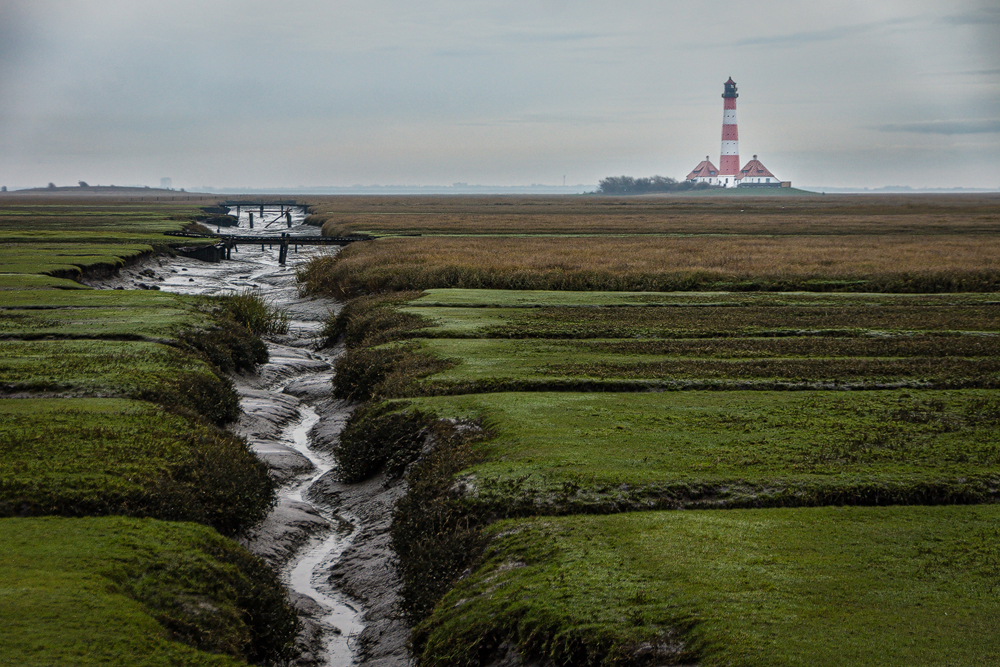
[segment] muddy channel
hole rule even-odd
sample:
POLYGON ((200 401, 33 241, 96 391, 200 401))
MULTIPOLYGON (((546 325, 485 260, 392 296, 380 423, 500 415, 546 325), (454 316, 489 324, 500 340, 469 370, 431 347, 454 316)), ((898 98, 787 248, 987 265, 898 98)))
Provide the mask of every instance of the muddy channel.
MULTIPOLYGON (((290 252, 285 266, 279 265, 279 246, 246 245, 231 253, 231 260, 213 263, 183 258, 160 258, 123 269, 118 277, 93 285, 102 288, 155 289, 185 294, 223 295, 254 289, 290 314, 289 332, 266 339, 271 359, 254 373, 232 376, 240 396, 243 416, 231 429, 246 438, 254 452, 268 464, 281 485, 278 505, 266 520, 242 540, 245 546, 279 570, 306 628, 300 639, 304 654, 297 665, 338 667, 349 665, 384 667, 410 664, 404 647, 408 629, 397 617, 398 580, 392 562, 388 531, 392 507, 403 490, 378 478, 362 484, 343 485, 335 481, 333 457, 329 454, 353 407, 330 397, 333 365, 339 350, 317 350, 323 322, 341 306, 335 300, 300 297, 295 268, 317 254, 337 252, 336 246, 302 246, 290 252)), ((263 217, 255 206, 255 228, 249 229, 249 211, 242 210, 238 228, 222 229, 221 233, 317 236, 319 229, 301 224, 305 213, 292 207, 290 229, 282 209, 265 208, 263 217)))

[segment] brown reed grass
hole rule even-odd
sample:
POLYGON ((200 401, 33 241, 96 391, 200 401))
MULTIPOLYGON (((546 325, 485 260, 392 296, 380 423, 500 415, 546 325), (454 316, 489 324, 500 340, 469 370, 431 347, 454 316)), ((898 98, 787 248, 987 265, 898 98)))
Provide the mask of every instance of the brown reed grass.
POLYGON ((748 234, 787 235, 997 233, 1000 229, 1000 194, 970 195, 876 195, 779 196, 755 195, 709 196, 647 196, 631 197, 599 196, 359 197, 310 198, 313 223, 322 224, 328 236, 364 231, 387 234, 748 234))
POLYGON ((390 291, 455 287, 468 288, 668 291, 705 289, 921 292, 1000 291, 1000 236, 962 235, 895 235, 887 236, 808 236, 588 237, 474 237, 388 238, 348 247, 335 258, 322 259, 301 273, 309 288, 346 297, 390 291))

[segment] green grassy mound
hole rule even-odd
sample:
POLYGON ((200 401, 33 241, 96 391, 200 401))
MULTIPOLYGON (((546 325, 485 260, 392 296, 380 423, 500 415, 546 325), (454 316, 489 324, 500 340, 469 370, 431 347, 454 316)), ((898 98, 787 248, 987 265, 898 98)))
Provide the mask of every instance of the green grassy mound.
MULTIPOLYGON (((534 393, 506 393, 410 399, 403 410, 487 424, 492 436, 475 445, 482 462, 463 470, 461 477, 472 502, 502 513, 614 512, 628 509, 873 504, 994 502, 1000 478, 1000 400, 993 391, 796 392, 534 393)), ((340 447, 354 446, 346 432, 340 447)))
POLYGON ((280 584, 269 569, 236 544, 199 525, 117 517, 68 519, 50 517, 29 519, 9 518, 0 520, 0 544, 4 544, 0 567, 0 663, 28 667, 55 665, 128 665, 132 666, 207 665, 229 666, 280 662, 292 656, 297 619, 285 601, 280 584))
POLYGON ((121 397, 142 399, 200 414, 218 424, 234 421, 240 415, 239 402, 230 380, 218 376, 208 364, 193 356, 179 353, 178 349, 155 343, 93 340, 67 340, 63 341, 6 341, 0 350, 0 387, 6 392, 55 392, 63 395, 121 397))
POLYGON ((222 372, 252 370, 256 365, 267 361, 266 347, 258 338, 259 334, 279 329, 284 320, 282 314, 255 295, 243 295, 218 299, 177 295, 152 291, 94 290, 79 292, 31 289, 6 291, 0 299, 0 339, 18 340, 61 339, 93 339, 166 342, 197 353, 222 372), (261 307, 255 308, 245 307, 248 302, 261 307))
MULTIPOLYGON (((816 337, 748 338, 737 339, 568 341, 476 339, 421 340, 410 346, 414 356, 428 359, 419 378, 415 375, 408 384, 390 386, 382 379, 372 394, 388 396, 439 395, 507 391, 585 389, 626 390, 720 388, 738 389, 823 388, 878 388, 905 386, 925 388, 1000 388, 1000 336, 949 336, 918 335, 879 339, 816 337)), ((340 362, 342 371, 349 371, 358 361, 354 350, 340 362)), ((382 359, 390 359, 401 346, 387 346, 376 349, 382 359)))
POLYGON ((74 516, 120 514, 205 523, 230 536, 262 520, 273 503, 274 485, 264 464, 250 452, 244 441, 198 420, 164 412, 152 404, 118 399, 2 399, 0 408, 0 516, 55 515, 74 516))
MULTIPOLYGON (((199 313, 179 299, 167 298, 150 305, 130 305, 126 299, 121 305, 114 304, 115 300, 106 296, 82 302, 80 307, 71 306, 42 308, 36 307, 20 308, 13 305, 0 309, 0 338, 36 339, 45 337, 138 340, 167 340, 175 338, 180 331, 190 328, 208 328, 212 322, 205 314, 199 313), (109 306, 85 305, 107 300, 109 306)), ((78 294, 113 294, 109 289, 78 294)))
POLYGON ((582 665, 740 665, 764 667, 986 665, 1000 662, 1000 627, 996 597, 1000 587, 1000 507, 993 505, 969 507, 905 507, 653 512, 594 517, 541 518, 503 522, 487 529, 491 540, 481 565, 458 583, 415 634, 422 665, 480 665, 515 648, 531 664, 582 665))
POLYGON ((125 264, 128 260, 152 253, 152 246, 144 244, 127 244, 116 238, 114 244, 62 243, 14 243, 0 244, 0 270, 6 273, 46 274, 66 278, 76 278, 82 276, 84 271, 99 271, 113 272, 125 264))
POLYGON ((403 312, 419 314, 436 325, 420 331, 421 336, 436 337, 539 338, 695 338, 761 336, 793 336, 811 332, 828 335, 872 335, 907 332, 1000 332, 1000 304, 993 293, 988 299, 945 303, 917 298, 903 304, 875 300, 856 302, 803 301, 792 303, 777 299, 751 299, 741 303, 693 303, 659 307, 626 306, 612 307, 487 308, 439 307, 404 308, 403 312))
POLYGON ((68 290, 86 291, 93 289, 68 279, 35 274, 24 274, 0 273, 0 291, 5 292, 5 297, 17 290, 36 290, 40 289, 53 290, 61 289, 68 290))

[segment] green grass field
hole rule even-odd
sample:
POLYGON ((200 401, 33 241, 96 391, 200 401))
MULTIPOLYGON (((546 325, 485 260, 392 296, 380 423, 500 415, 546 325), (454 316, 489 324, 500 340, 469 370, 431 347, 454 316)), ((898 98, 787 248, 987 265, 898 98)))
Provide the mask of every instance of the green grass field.
POLYGON ((490 391, 516 391, 582 387, 610 390, 721 388, 742 389, 795 388, 882 388, 907 385, 916 388, 1000 388, 1000 337, 965 336, 961 337, 923 336, 868 340, 859 338, 773 338, 705 339, 674 341, 648 340, 570 341, 556 340, 420 339, 417 353, 452 362, 446 369, 429 374, 400 389, 402 395, 471 393, 490 391))
POLYGON ((231 541, 200 525, 118 517, 71 519, 51 518, 0 518, 0 544, 0 664, 30 667, 57 665, 125 665, 147 667, 174 665, 235 666, 287 658, 297 622, 280 593, 273 574, 231 541))
POLYGON ((214 422, 222 424, 237 419, 239 415, 238 399, 229 380, 218 376, 209 364, 193 355, 179 353, 178 349, 155 343, 95 340, 46 341, 6 341, 0 351, 0 386, 7 392, 45 392, 68 396, 113 396, 148 400, 201 415, 214 422))
POLYGON ((482 565, 460 581, 417 632, 423 665, 476 665, 505 653, 504 641, 541 663, 582 665, 680 664, 806 667, 879 664, 886 666, 992 665, 1000 661, 1000 619, 996 595, 1000 590, 1000 508, 991 505, 966 507, 834 507, 807 509, 647 512, 595 517, 541 518, 503 522, 489 527, 490 542, 482 565))
POLYGON ((117 399, 86 398, 72 399, 49 398, 45 399, 0 399, 0 516, 56 514, 66 516, 118 514, 203 522, 231 536, 264 518, 273 501, 274 484, 268 476, 266 466, 249 451, 244 441, 194 418, 169 413, 150 403, 117 399))
POLYGON ((73 243, 47 243, 33 242, 29 239, 27 243, 0 243, 0 271, 7 273, 46 274, 61 277, 77 278, 86 270, 114 271, 124 265, 127 260, 151 254, 154 249, 149 245, 120 242, 111 244, 73 243))
POLYGON ((990 391, 767 392, 688 392, 646 393, 505 393, 410 399, 408 406, 445 418, 486 423, 491 436, 475 445, 481 462, 460 473, 472 501, 507 508, 528 504, 518 512, 615 511, 652 508, 944 502, 994 502, 1000 477, 1000 399, 990 391))

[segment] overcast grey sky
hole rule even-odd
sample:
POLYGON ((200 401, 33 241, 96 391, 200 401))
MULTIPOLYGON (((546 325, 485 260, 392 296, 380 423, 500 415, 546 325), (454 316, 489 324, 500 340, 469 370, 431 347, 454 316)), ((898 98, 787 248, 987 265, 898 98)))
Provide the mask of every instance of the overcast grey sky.
POLYGON ((339 0, 0 0, 0 184, 16 187, 78 182, 158 185, 161 176, 173 177, 174 186, 281 187, 366 184, 473 184, 587 183, 612 175, 683 177, 707 154, 717 163, 720 145, 723 82, 731 75, 737 83, 741 159, 757 155, 777 176, 804 185, 880 187, 886 185, 1000 187, 1000 0, 850 0, 717 3, 634 0, 628 3, 557 0, 494 1, 450 0, 344 2, 339 0))

